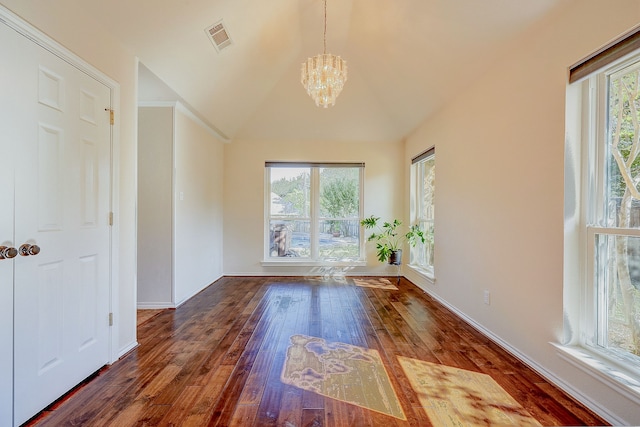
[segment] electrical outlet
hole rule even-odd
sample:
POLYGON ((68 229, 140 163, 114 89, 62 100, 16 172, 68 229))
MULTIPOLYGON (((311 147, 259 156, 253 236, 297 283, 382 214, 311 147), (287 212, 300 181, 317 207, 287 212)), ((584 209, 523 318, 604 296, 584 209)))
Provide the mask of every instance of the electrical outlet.
POLYGON ((490 305, 490 292, 488 290, 484 290, 483 298, 484 304, 489 305, 490 305))

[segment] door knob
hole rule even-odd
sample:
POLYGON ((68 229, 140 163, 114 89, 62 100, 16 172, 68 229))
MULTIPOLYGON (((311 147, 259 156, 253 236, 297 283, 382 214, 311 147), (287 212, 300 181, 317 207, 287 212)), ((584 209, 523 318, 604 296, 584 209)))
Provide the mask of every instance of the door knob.
POLYGON ((36 245, 32 245, 28 244, 24 243, 26 244, 21 245, 19 249, 19 252, 21 256, 37 255, 40 251, 40 247, 36 245))
POLYGON ((10 259, 16 257, 18 253, 18 251, 16 248, 4 246, 0 246, 0 259, 10 259))

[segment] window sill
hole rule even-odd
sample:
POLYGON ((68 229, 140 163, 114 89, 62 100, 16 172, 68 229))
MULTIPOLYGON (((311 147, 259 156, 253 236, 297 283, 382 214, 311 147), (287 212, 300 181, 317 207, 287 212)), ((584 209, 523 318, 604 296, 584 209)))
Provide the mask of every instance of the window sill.
POLYGON ((261 266, 266 267, 336 267, 358 267, 367 265, 366 261, 319 261, 303 260, 295 261, 289 258, 285 260, 265 260, 261 261, 261 266))
POLYGON ((571 346, 566 346, 555 343, 551 343, 558 351, 559 357, 608 386, 637 404, 640 404, 640 375, 636 372, 630 369, 626 369, 611 361, 596 352, 583 347, 571 346))
POLYGON ((408 264, 410 265, 406 266, 413 271, 430 284, 433 285, 437 284, 436 283, 436 279, 433 270, 427 270, 423 268, 413 265, 408 264))

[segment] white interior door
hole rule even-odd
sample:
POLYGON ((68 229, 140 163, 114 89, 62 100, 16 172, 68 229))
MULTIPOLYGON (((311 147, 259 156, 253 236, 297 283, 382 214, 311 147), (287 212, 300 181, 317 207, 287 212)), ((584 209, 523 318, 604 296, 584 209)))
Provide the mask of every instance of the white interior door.
POLYGON ((3 64, 14 69, 17 81, 10 83, 19 88, 19 97, 11 100, 13 115, 12 123, 19 135, 14 161, 15 217, 14 222, 15 244, 32 250, 33 254, 23 253, 14 259, 14 424, 21 424, 106 363, 109 357, 110 245, 110 227, 108 221, 110 191, 110 133, 109 112, 104 110, 111 105, 109 88, 17 33, 12 33, 10 39, 2 38, 2 44, 12 44, 20 53, 17 57, 3 58, 3 64))
MULTIPOLYGON (((16 96, 15 88, 10 83, 15 77, 15 72, 8 67, 0 66, 0 127, 2 134, 0 138, 0 173, 2 177, 0 181, 0 246, 15 248, 13 219, 14 215, 13 206, 14 202, 13 197, 14 192, 13 175, 13 145, 17 137, 10 125, 12 115, 11 104, 1 100, 8 99, 16 96)), ((13 263, 12 259, 0 259, 0 426, 12 425, 13 375, 13 263)), ((0 42, 0 58, 6 58, 11 54, 15 53, 14 47, 8 43, 0 42)), ((5 33, 10 30, 0 23, 0 40, 5 40, 5 33)))

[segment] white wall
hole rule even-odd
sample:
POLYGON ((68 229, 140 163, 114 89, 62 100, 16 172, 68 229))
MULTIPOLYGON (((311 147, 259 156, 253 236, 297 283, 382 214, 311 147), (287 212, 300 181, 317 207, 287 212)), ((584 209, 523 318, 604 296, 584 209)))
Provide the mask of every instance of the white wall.
POLYGON ((41 1, 33 0, 0 0, 1 4, 116 81, 120 84, 120 99, 116 101, 116 123, 114 130, 119 145, 117 176, 119 184, 116 190, 117 206, 115 216, 119 229, 119 234, 114 236, 118 253, 116 261, 118 274, 113 291, 116 295, 117 307, 112 307, 115 314, 116 338, 113 353, 119 355, 136 345, 135 280, 136 261, 135 255, 136 133, 136 83, 137 65, 135 57, 96 23, 84 16, 74 0, 41 1))
POLYGON ((137 247, 137 308, 157 308, 174 307, 173 268, 173 201, 174 137, 174 109, 171 105, 164 107, 140 107, 138 111, 138 156, 137 247))
MULTIPOLYGON (((404 151, 400 143, 346 143, 326 141, 304 144, 296 142, 261 141, 235 141, 225 146, 224 159, 224 274, 229 275, 296 275, 317 274, 318 270, 311 267, 262 267, 264 234, 264 171, 265 161, 319 161, 365 162, 365 202, 364 211, 365 217, 374 214, 385 219, 401 218, 404 210, 404 194, 397 189, 402 188, 404 151)), ((368 267, 350 269, 348 274, 383 273, 395 274, 396 270, 377 262, 372 246, 368 244, 368 267)))
MULTIPOLYGON (((640 2, 634 0, 609 2, 597 0, 582 0, 569 3, 523 39, 516 41, 504 59, 483 75, 459 98, 422 125, 406 142, 405 164, 413 156, 435 144, 437 169, 436 192, 436 238, 435 270, 437 280, 435 286, 408 271, 408 277, 526 359, 565 387, 578 393, 612 422, 627 424, 640 424, 640 406, 559 358, 551 343, 561 343, 563 338, 563 217, 565 113, 568 67, 640 21, 640 2), (483 290, 491 292, 490 306, 483 304, 483 290)), ((408 189, 408 171, 405 176, 408 189)))
POLYGON ((215 137, 213 131, 193 116, 182 104, 175 102, 164 102, 154 106, 142 106, 139 110, 139 135, 138 248, 138 308, 176 307, 222 276, 223 204, 223 143, 215 137))
POLYGON ((177 306, 222 276, 223 250, 223 158, 224 144, 213 136, 212 133, 185 113, 183 108, 177 108, 175 119, 176 140, 175 153, 175 220, 174 260, 175 300, 177 306))

